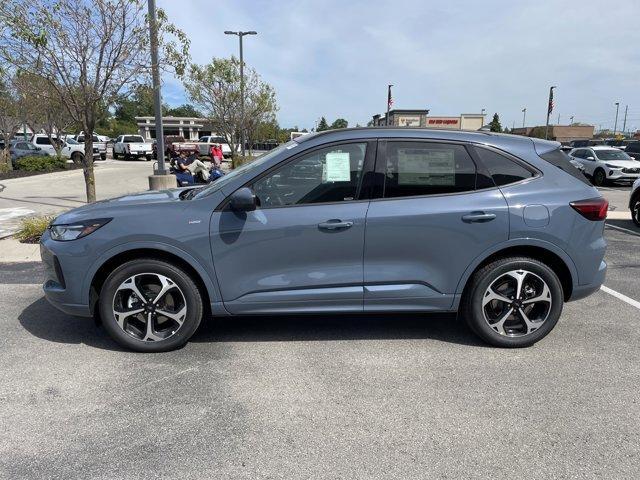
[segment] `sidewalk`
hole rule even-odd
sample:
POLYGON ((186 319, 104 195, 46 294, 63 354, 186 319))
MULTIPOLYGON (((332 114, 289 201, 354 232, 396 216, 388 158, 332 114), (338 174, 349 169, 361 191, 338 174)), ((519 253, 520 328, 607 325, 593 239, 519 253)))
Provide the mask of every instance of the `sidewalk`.
POLYGON ((24 244, 13 238, 7 238, 0 240, 0 263, 41 262, 39 244, 24 244))

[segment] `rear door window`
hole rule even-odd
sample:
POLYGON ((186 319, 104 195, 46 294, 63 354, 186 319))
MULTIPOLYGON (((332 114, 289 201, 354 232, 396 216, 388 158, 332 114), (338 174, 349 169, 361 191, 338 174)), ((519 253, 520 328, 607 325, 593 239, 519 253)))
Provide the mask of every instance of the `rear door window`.
POLYGON ((387 159, 384 179, 383 198, 392 198, 466 192, 475 190, 476 176, 476 166, 464 146, 455 144, 391 141, 387 145, 387 159))

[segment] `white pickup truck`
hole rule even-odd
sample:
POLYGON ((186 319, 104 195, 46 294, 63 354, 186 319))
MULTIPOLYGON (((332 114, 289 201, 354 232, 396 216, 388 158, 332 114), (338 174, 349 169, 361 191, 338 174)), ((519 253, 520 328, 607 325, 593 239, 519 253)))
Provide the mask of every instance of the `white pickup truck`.
MULTIPOLYGON (((107 154, 107 147, 106 143, 100 140, 97 134, 92 134, 92 141, 93 147, 98 149, 100 158, 102 160, 106 160, 107 154)), ((83 133, 81 133, 74 138, 74 140, 80 143, 84 143, 85 137, 83 133)))
POLYGON ((140 157, 145 157, 146 160, 151 160, 153 152, 153 147, 152 143, 147 143, 141 135, 121 135, 116 138, 113 148, 113 156, 115 160, 121 157, 125 160, 136 159, 140 157))
POLYGON ((217 136, 202 136, 198 141, 197 145, 199 150, 199 154, 203 156, 208 156, 210 152, 210 149, 213 144, 217 144, 221 145, 221 149, 224 157, 226 158, 231 157, 231 148, 223 137, 217 136))

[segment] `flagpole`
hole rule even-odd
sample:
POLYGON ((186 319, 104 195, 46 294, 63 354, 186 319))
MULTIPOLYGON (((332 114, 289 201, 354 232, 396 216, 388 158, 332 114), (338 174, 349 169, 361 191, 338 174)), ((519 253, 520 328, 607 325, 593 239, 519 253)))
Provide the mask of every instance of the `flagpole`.
POLYGON ((388 91, 387 108, 385 120, 385 126, 388 126, 389 124, 389 115, 391 100, 391 86, 392 88, 393 84, 388 84, 388 91))
POLYGON ((548 139, 549 119, 553 109, 552 103, 553 99, 553 90, 557 87, 555 86, 551 86, 549 92, 548 106, 548 110, 546 122, 545 135, 545 139, 548 139))

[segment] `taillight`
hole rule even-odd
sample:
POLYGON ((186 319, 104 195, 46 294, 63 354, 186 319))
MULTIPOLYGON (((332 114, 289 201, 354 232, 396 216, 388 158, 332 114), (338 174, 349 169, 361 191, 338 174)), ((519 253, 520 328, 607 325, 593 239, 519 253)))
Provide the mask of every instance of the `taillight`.
POLYGON ((601 221, 606 219, 609 202, 603 197, 596 198, 571 202, 570 206, 588 220, 597 221, 601 221))

